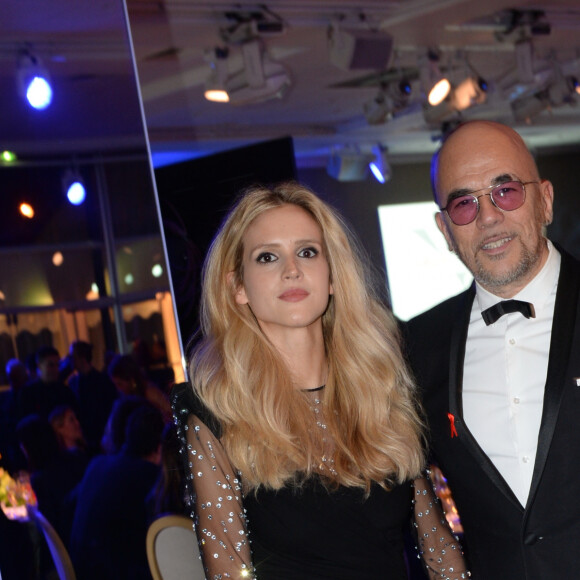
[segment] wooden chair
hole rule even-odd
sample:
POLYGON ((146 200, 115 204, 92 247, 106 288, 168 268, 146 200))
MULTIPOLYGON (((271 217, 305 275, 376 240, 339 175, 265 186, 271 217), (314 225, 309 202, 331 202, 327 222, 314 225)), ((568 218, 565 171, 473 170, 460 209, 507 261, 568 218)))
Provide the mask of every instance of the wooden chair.
POLYGON ((199 554, 199 547, 192 520, 187 517, 179 515, 168 515, 155 520, 148 529, 146 543, 148 562, 154 580, 205 580, 205 574, 199 554))
POLYGON ((43 514, 34 508, 30 508, 29 513, 30 519, 36 523, 42 532, 49 548, 59 579, 60 580, 76 580, 76 575, 68 552, 64 544, 58 534, 50 523, 43 514))

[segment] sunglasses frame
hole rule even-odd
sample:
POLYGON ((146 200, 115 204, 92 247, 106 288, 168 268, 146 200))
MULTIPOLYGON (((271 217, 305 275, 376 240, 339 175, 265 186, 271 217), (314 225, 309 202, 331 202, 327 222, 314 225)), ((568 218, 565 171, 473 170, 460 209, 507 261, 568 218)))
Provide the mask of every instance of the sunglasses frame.
POLYGON ((529 181, 523 182, 517 179, 511 179, 502 183, 485 187, 462 195, 455 198, 444 207, 439 210, 446 213, 453 224, 460 226, 467 225, 476 220, 480 210, 480 205, 479 198, 484 196, 489 195, 491 201, 495 207, 503 212, 514 211, 522 207, 525 202, 527 193, 525 185, 541 183, 538 181, 529 181), (518 207, 508 210, 501 208, 494 199, 493 194, 494 190, 503 186, 508 183, 519 183, 522 187, 524 195, 522 203, 518 207), (469 196, 476 200, 477 208, 474 217, 468 222, 460 224, 456 223, 448 212, 448 208, 451 203, 460 197, 466 197, 469 196), (491 191, 477 195, 473 194, 490 189, 491 191))

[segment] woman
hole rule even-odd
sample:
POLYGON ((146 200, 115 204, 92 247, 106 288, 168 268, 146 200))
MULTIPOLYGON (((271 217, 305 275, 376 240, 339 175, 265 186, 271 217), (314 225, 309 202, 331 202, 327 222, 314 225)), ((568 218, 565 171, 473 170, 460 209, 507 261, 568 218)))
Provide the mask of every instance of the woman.
POLYGON ((129 355, 116 355, 109 364, 108 373, 110 377, 121 396, 138 396, 143 398, 160 410, 165 421, 170 421, 172 416, 171 412, 171 408, 168 397, 156 385, 149 381, 133 357, 129 355))
POLYGON ((227 218, 211 246, 204 268, 201 313, 202 339, 193 350, 190 371, 197 405, 185 433, 190 450, 196 521, 207 578, 375 580, 379 578, 407 579, 403 550, 403 529, 410 519, 413 496, 421 547, 433 578, 467 578, 459 546, 444 524, 428 483, 418 478, 424 465, 422 426, 411 380, 400 352, 395 321, 373 296, 362 265, 339 217, 309 190, 291 182, 272 188, 254 188, 244 195, 227 218))
POLYGON ((49 422, 57 438, 61 450, 74 452, 78 451, 85 452, 87 445, 84 439, 80 423, 74 411, 70 406, 62 405, 55 408, 49 416, 49 422))

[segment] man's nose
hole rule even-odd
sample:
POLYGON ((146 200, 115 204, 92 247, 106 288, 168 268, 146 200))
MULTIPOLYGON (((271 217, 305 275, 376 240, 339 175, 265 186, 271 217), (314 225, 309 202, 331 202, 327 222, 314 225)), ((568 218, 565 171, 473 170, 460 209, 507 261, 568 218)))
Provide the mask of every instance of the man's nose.
POLYGON ((498 208, 493 202, 489 192, 478 197, 479 207, 477 218, 477 223, 483 227, 491 225, 503 219, 503 211, 498 208))

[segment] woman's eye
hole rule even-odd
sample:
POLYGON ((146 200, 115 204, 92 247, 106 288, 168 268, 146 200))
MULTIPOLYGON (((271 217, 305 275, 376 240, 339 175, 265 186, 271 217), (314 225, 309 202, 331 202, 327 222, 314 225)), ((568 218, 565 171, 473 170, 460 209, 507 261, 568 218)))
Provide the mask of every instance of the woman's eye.
POLYGON ((319 253, 317 249, 312 247, 308 247, 301 250, 298 254, 299 257, 308 258, 312 258, 318 255, 318 253, 319 253))
POLYGON ((257 256, 256 261, 259 263, 269 263, 273 262, 277 260, 277 258, 274 254, 267 252, 263 252, 257 256))

